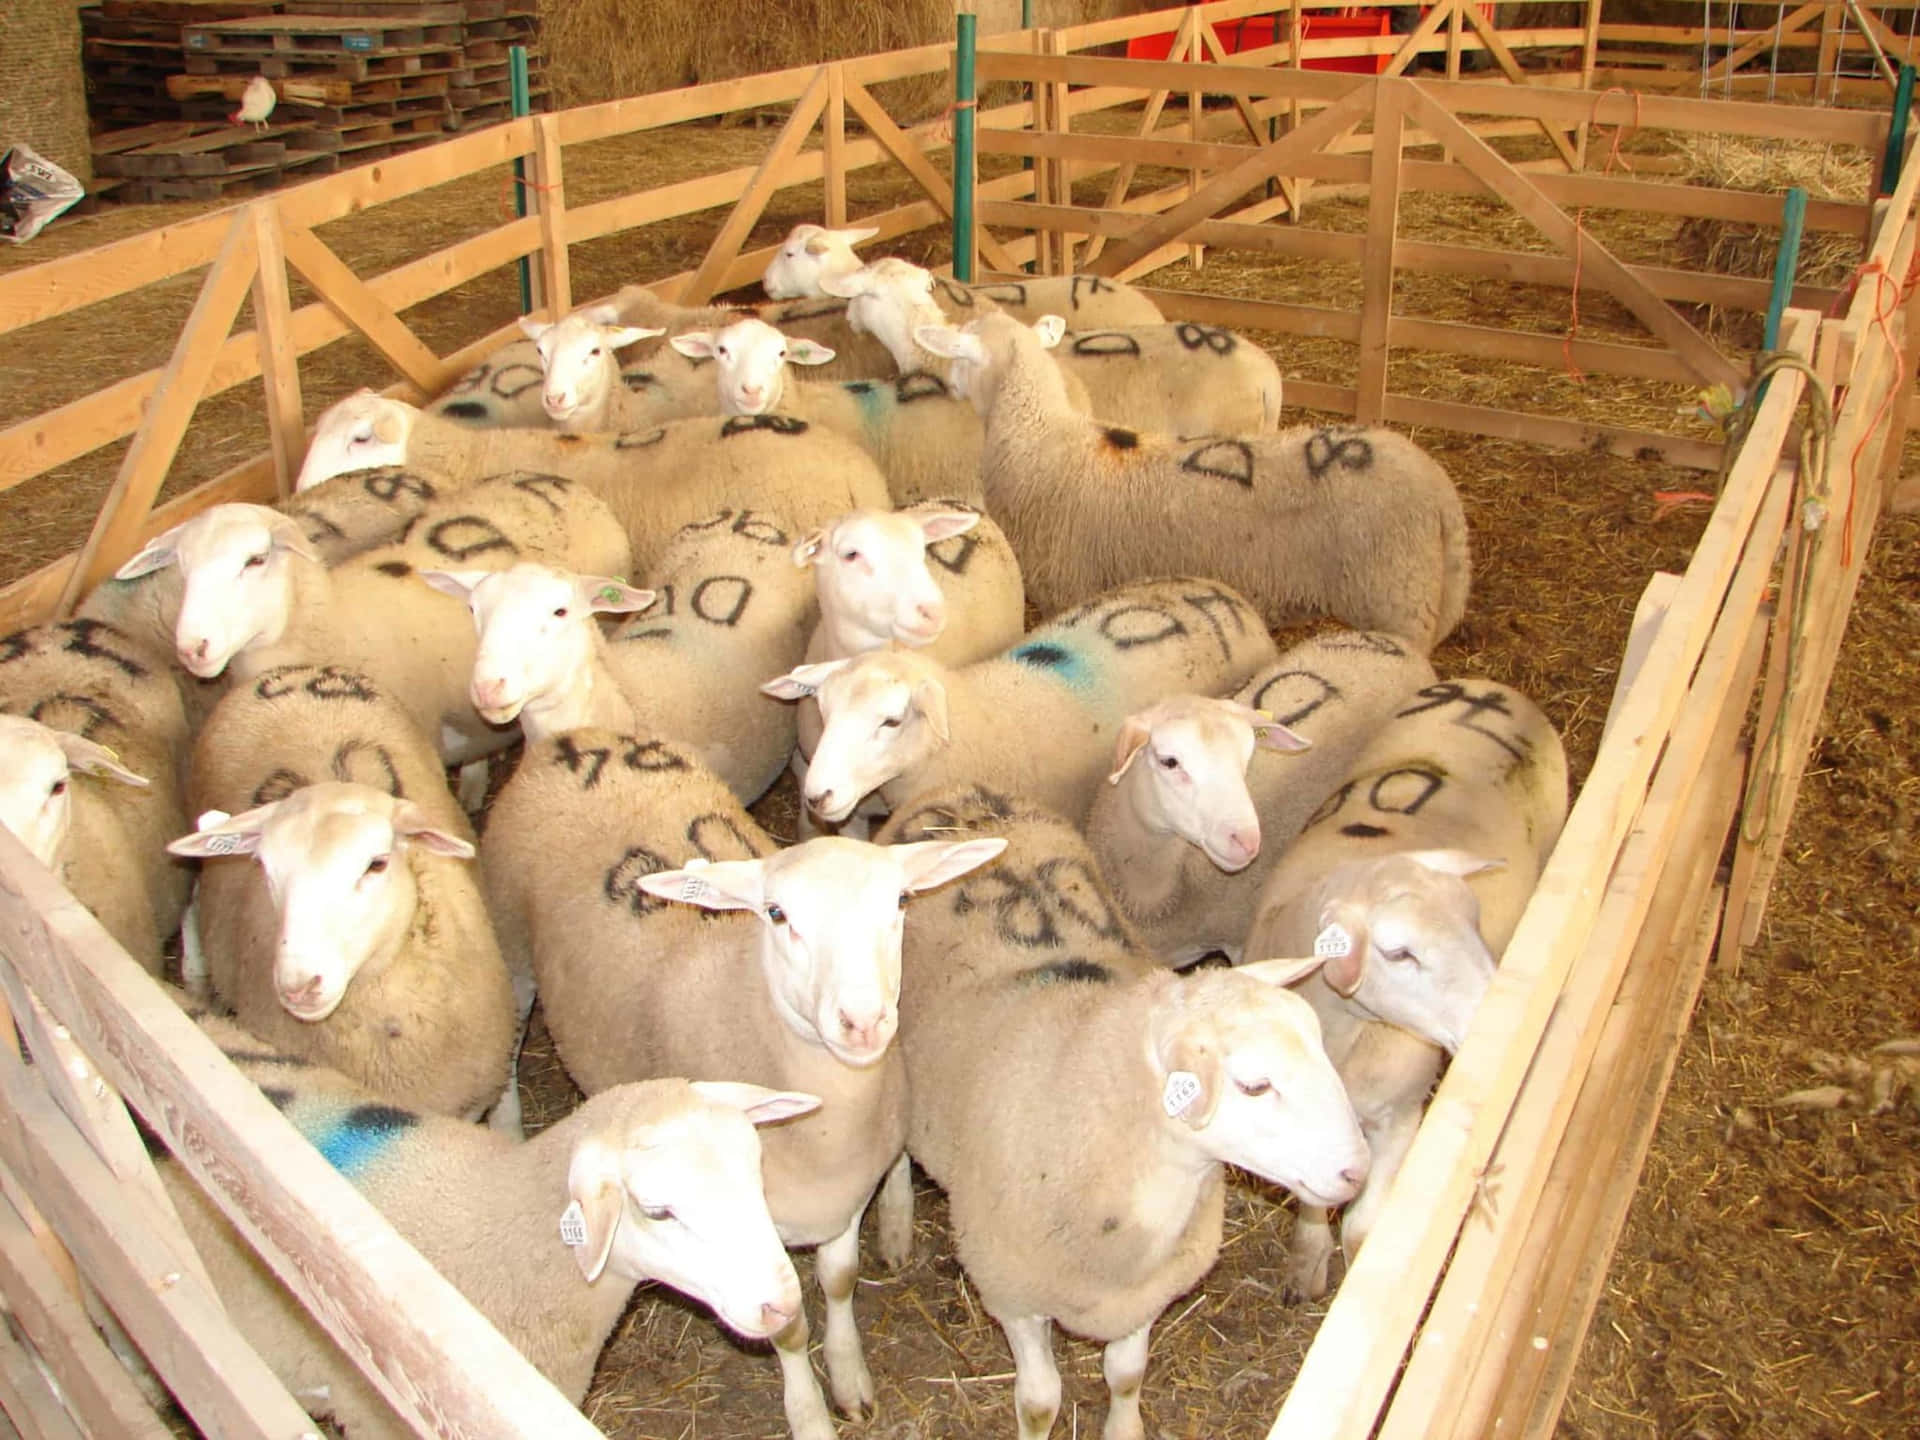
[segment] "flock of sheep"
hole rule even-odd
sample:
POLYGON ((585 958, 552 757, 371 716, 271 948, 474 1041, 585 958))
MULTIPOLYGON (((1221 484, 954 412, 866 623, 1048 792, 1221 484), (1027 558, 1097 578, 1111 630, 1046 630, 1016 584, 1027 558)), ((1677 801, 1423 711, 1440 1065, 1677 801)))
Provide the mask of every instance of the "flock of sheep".
MULTIPOLYGON (((1351 1257, 1384 1201, 1445 1055, 1459 1046, 1564 818, 1568 776, 1558 736, 1525 696, 1481 678, 1441 679, 1425 658, 1465 612, 1470 567, 1462 507, 1443 468, 1397 433, 1349 426, 1279 429, 1281 376, 1262 349, 1222 329, 1165 322, 1147 296, 1088 276, 963 288, 895 258, 863 264, 851 247, 870 233, 800 226, 770 265, 762 311, 676 308, 639 289, 527 333, 424 409, 361 391, 323 414, 287 506, 218 505, 150 542, 68 620, 0 638, 0 817, 151 972, 178 931, 184 1006, 298 1127, 576 1403, 635 1283, 664 1281, 776 1350, 795 1437, 832 1437, 789 1247, 816 1247, 828 1389, 849 1417, 875 1404, 853 1307, 862 1216, 877 1194, 882 1260, 911 1253, 911 1158, 948 1192, 956 1254, 1013 1349, 1018 1434, 1045 1437, 1061 1403, 1050 1326, 1105 1343, 1106 1440, 1137 1440, 1151 1324, 1217 1257, 1227 1164, 1296 1192, 1289 1292, 1327 1293, 1335 1211, 1351 1257), (585 1104, 523 1142, 514 1061, 534 998, 585 1104), (803 799, 802 842, 783 846, 746 809, 792 765, 803 799), (489 754, 525 742, 483 817, 489 754), (1281 653, 1273 626, 1338 621, 1281 653)), ((293 1389, 359 1437, 403 1432, 384 1403, 263 1271, 195 1187, 168 1166, 168 1183, 229 1307, 293 1389)))

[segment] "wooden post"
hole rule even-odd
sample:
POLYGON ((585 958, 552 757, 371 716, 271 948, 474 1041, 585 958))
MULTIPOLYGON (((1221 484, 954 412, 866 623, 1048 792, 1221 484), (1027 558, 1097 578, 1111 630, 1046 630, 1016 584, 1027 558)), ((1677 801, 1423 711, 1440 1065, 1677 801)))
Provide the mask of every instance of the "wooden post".
POLYGON ((1356 418, 1363 424, 1376 423, 1384 418, 1389 355, 1388 342, 1393 294, 1395 238, 1399 200, 1405 93, 1411 82, 1391 76, 1377 82, 1365 257, 1363 263, 1363 305, 1361 321, 1356 418))
MULTIPOLYGON (((1067 208, 1072 205, 1071 162, 1062 156, 1050 161, 1044 173, 1046 178, 1046 203, 1067 208)), ((1050 82, 1043 87, 1046 99, 1046 127, 1049 132, 1064 135, 1070 131, 1070 118, 1067 108, 1067 85, 1050 82)), ((1052 231, 1047 273, 1063 275, 1073 271, 1074 240, 1068 231, 1052 231)), ((1066 52, 1058 29, 1047 28, 1038 32, 1040 53, 1058 57, 1066 52)))
POLYGON ((248 206, 259 260, 253 288, 253 310, 277 494, 282 501, 292 495, 305 448, 303 405, 299 373, 292 333, 292 317, 283 244, 277 206, 273 200, 259 200, 248 206))
POLYGON ((155 391, 143 427, 137 432, 62 594, 57 608, 64 615, 133 553, 136 537, 177 454, 221 346, 251 286, 257 262, 255 228, 249 213, 237 211, 155 391))
POLYGON ((846 86, 844 70, 840 61, 829 65, 829 82, 827 102, 822 124, 824 224, 831 228, 841 228, 847 225, 846 148, 846 86))
POLYGON ((549 317, 557 322, 572 308, 570 269, 563 167, 558 118, 545 112, 534 119, 535 143, 532 185, 535 193, 542 238, 541 261, 542 295, 549 317))
MULTIPOLYGON (((1196 65, 1204 59, 1204 51, 1199 38, 1203 27, 1199 9, 1189 8, 1183 13, 1181 33, 1187 62, 1196 65)), ((1189 138, 1197 142, 1202 138, 1202 121, 1204 110, 1204 94, 1197 90, 1189 90, 1186 95, 1188 119, 1187 129, 1189 138)), ((1198 272, 1204 266, 1204 247, 1196 241, 1188 246, 1188 259, 1191 270, 1198 272)), ((1195 169, 1189 172, 1189 195, 1196 193, 1202 181, 1202 171, 1195 169)))
MULTIPOLYGON (((1598 37, 1604 0, 1586 0, 1587 9, 1582 53, 1581 88, 1590 92, 1594 87, 1594 77, 1597 66, 1598 37)), ((1587 162, 1587 153, 1592 125, 1590 120, 1583 120, 1577 130, 1575 145, 1579 168, 1584 168, 1587 162)))

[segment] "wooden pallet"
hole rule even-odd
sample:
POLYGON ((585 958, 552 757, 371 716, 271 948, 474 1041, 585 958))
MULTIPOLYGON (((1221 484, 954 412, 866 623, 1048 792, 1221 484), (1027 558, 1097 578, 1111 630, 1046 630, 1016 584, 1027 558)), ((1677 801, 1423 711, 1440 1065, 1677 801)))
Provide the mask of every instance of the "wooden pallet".
POLYGON ((97 173, 146 178, 191 176, 202 177, 257 171, 286 161, 289 151, 286 137, 299 133, 299 127, 282 125, 259 131, 250 126, 223 125, 211 126, 180 122, 179 126, 153 125, 130 134, 118 133, 95 138, 94 163, 97 173))
MULTIPOLYGON (((354 86, 351 81, 326 77, 283 77, 273 83, 281 104, 295 105, 350 104, 354 99, 354 86)), ((239 75, 209 75, 172 74, 167 77, 166 88, 169 95, 176 100, 188 100, 203 96, 216 96, 226 101, 239 102, 252 77, 239 75)))
POLYGON ((343 153, 353 152, 384 141, 422 136, 437 138, 445 133, 444 114, 436 113, 381 116, 352 116, 335 125, 314 126, 289 139, 288 146, 302 150, 322 150, 343 153))
POLYGON ((457 46, 463 37, 459 23, 424 24, 409 17, 381 16, 341 17, 293 15, 252 17, 186 26, 184 34, 187 49, 250 55, 316 52, 329 55, 387 53, 430 46, 457 46))
POLYGON ((400 53, 384 53, 367 56, 333 55, 293 52, 252 56, 246 54, 189 52, 183 62, 186 73, 204 75, 260 73, 272 78, 329 76, 354 81, 429 75, 439 75, 443 85, 461 63, 458 47, 440 46, 400 53))
POLYGON ((182 200, 211 201, 233 199, 270 190, 282 184, 290 170, 298 169, 304 172, 299 178, 330 173, 340 167, 333 152, 315 151, 289 154, 281 161, 255 168, 238 170, 215 176, 147 177, 126 179, 115 198, 135 203, 151 203, 182 200))

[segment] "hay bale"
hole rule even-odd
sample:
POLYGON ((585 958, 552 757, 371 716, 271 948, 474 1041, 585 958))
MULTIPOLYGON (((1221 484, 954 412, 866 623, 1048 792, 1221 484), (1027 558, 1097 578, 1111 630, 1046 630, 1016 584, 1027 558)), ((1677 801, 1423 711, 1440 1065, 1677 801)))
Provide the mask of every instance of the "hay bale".
MULTIPOLYGON (((1876 168, 1873 158, 1856 149, 1800 140, 1751 140, 1721 135, 1675 135, 1673 145, 1685 163, 1684 173, 1689 184, 1778 195, 1790 188, 1803 188, 1811 199, 1863 202, 1871 196, 1876 168)), ((1683 255, 1718 273, 1763 277, 1771 276, 1781 236, 1777 227, 1689 217, 1680 224, 1676 238, 1683 255)), ((1837 233, 1809 231, 1803 238, 1796 277, 1800 283, 1828 286, 1843 284, 1862 259, 1858 238, 1837 233)))
POLYGON ((85 183, 92 178, 88 120, 81 60, 82 48, 76 0, 5 0, 0 5, 0 148, 23 141, 85 183))

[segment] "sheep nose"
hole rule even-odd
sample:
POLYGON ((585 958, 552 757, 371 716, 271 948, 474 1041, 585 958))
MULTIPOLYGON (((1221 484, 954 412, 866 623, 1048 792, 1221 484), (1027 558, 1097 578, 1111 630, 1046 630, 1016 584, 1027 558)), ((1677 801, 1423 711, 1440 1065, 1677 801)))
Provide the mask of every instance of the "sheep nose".
POLYGON ((1250 860, 1258 854, 1261 841, 1260 832, 1257 825, 1232 829, 1227 834, 1225 843, 1229 854, 1250 860))
POLYGON ((472 698, 477 709, 497 708, 505 696, 506 682, 503 678, 476 678, 472 685, 472 698))
POLYGON ((884 1047, 889 1035, 888 1016, 884 1010, 859 1017, 841 1008, 836 1014, 846 1047, 865 1053, 875 1052, 884 1047))
POLYGON ((808 808, 818 813, 831 809, 836 792, 831 788, 808 792, 804 798, 808 808))
POLYGON ((181 647, 182 658, 189 662, 204 662, 210 652, 210 639, 202 638, 195 644, 181 647))
POLYGON ((1353 1187, 1356 1191, 1364 1184, 1369 1172, 1369 1163, 1363 1162, 1343 1167, 1339 1172, 1341 1179, 1353 1187))
POLYGON ((543 406, 550 411, 568 408, 571 398, 563 392, 548 391, 543 396, 543 406))
POLYGON ((777 1303, 767 1302, 761 1306, 762 1325, 768 1333, 773 1334, 785 1329, 797 1312, 797 1307, 790 1300, 777 1303))
POLYGON ((321 997, 322 980, 318 973, 296 977, 281 986, 282 997, 290 1005, 310 1007, 321 997))

